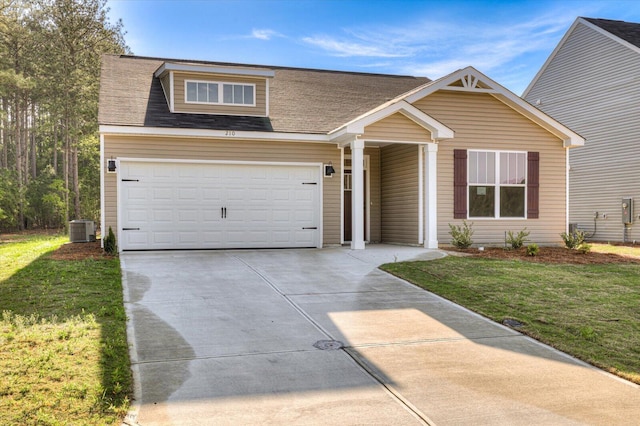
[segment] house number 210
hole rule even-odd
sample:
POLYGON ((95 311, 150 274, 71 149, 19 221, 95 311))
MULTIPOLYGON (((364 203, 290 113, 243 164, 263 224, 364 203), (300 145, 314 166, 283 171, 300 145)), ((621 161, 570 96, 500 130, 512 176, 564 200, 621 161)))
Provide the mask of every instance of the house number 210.
POLYGON ((228 130, 226 131, 225 132, 225 136, 235 136, 236 134, 236 132, 234 131, 228 130))

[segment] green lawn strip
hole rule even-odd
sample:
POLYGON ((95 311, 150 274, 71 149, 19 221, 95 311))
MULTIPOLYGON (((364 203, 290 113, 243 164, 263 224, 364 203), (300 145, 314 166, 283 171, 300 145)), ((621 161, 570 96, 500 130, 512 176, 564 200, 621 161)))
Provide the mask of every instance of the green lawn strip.
POLYGON ((36 235, 21 236, 14 242, 3 242, 0 239, 0 281, 4 280, 20 269, 24 267, 45 253, 55 250, 66 241, 68 241, 68 237, 60 235, 56 236, 36 235))
POLYGON ((126 318, 123 306, 119 262, 117 258, 104 258, 73 261, 50 260, 47 253, 58 247, 67 239, 63 237, 49 237, 49 243, 44 243, 45 238, 35 237, 26 241, 0 245, 0 255, 3 259, 11 259, 13 272, 3 274, 0 278, 0 379, 0 424, 87 425, 118 424, 127 410, 132 386, 126 336, 126 318))
POLYGON ((543 264, 521 261, 512 261, 449 256, 440 260, 382 264, 382 269, 498 322, 512 318, 524 324, 519 331, 590 363, 640 384, 640 272, 640 264, 576 265, 543 264))
POLYGON ((640 246, 634 246, 614 245, 599 243, 591 243, 591 251, 600 253, 615 254, 620 256, 640 258, 640 246))

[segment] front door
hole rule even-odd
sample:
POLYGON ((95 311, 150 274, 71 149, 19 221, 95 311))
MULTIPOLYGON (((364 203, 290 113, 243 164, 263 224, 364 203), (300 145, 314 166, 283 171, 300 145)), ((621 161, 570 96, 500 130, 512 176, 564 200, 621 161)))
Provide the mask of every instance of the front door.
MULTIPOLYGON (((352 176, 351 157, 345 155, 343 188, 344 206, 344 215, 343 219, 344 223, 344 233, 343 237, 344 242, 350 242, 352 239, 352 176)), ((365 193, 363 198, 364 202, 364 218, 363 223, 365 240, 369 240, 368 229, 368 211, 367 207, 368 203, 368 190, 369 186, 368 179, 368 170, 369 156, 365 156, 365 162, 363 174, 365 193)))

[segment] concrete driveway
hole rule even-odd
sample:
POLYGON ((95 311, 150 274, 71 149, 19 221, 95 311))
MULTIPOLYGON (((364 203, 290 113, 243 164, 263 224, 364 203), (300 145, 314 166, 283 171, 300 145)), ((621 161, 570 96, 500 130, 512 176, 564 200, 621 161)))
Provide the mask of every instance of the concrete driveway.
POLYGON ((640 388, 587 365, 376 269, 377 265, 395 260, 439 258, 442 253, 416 248, 374 245, 361 252, 348 249, 124 253, 122 262, 136 398, 126 423, 143 425, 276 424, 352 424, 511 425, 636 424, 640 418, 640 388))

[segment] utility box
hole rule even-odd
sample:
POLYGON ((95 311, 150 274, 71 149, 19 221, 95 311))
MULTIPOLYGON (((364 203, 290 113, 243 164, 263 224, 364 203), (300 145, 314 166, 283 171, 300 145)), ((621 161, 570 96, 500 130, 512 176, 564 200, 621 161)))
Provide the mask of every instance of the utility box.
POLYGON ((95 222, 88 220, 74 220, 69 223, 70 242, 74 243, 81 242, 92 242, 96 241, 96 235, 95 222))
POLYGON ((633 220, 633 198, 623 198, 621 203, 622 221, 625 225, 632 224, 633 220))

